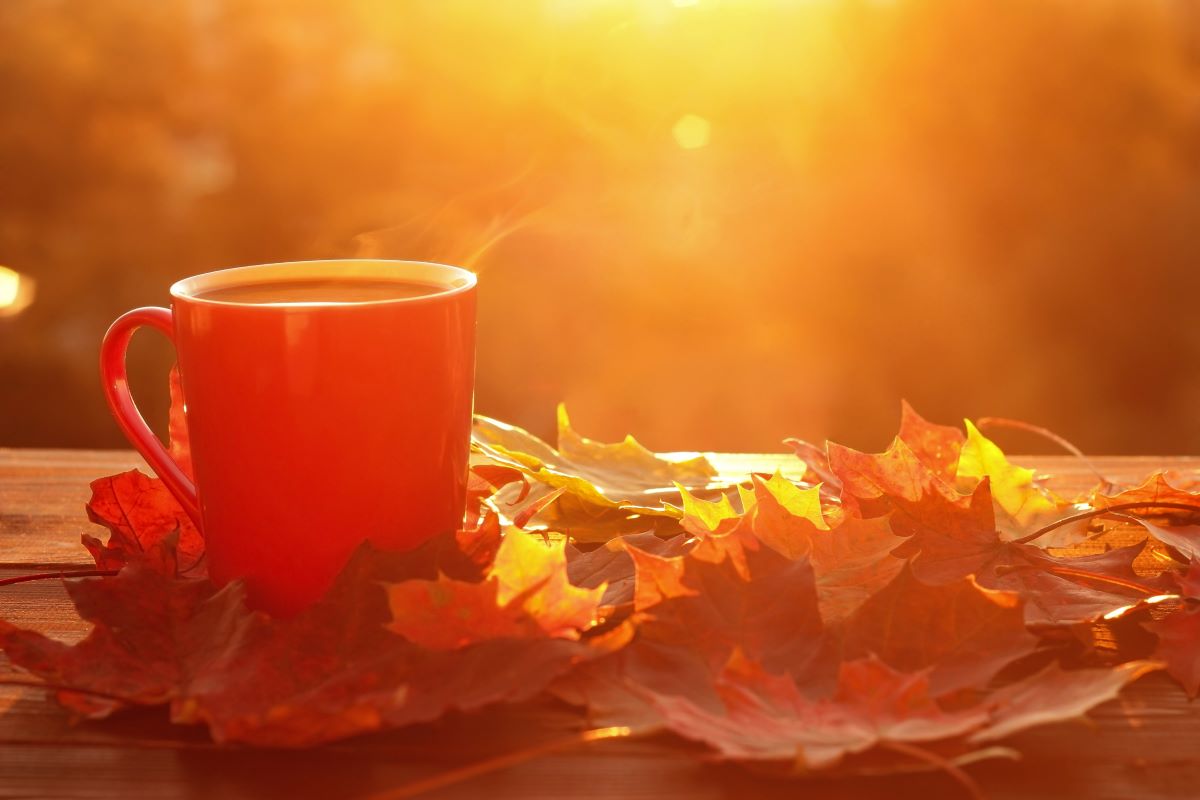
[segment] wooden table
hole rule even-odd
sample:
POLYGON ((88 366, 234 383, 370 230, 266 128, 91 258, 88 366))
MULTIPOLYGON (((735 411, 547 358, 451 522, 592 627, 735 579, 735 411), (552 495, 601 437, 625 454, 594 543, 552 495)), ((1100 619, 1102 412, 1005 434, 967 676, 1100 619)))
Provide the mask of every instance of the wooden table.
MULTIPOLYGON (((170 726, 161 711, 127 712, 105 722, 74 724, 39 690, 0 685, 0 798, 331 798, 371 796, 450 769, 536 743, 520 732, 523 710, 502 710, 485 717, 453 717, 431 724, 303 752, 271 751, 215 747, 201 730, 170 726)), ((1176 685, 1159 673, 1142 679, 1117 700, 1095 710, 1087 721, 1049 726, 1018 736, 1010 743, 1027 756, 1023 762, 992 761, 968 768, 991 798, 1200 798, 1200 704, 1190 703, 1176 685)), ((601 742, 562 751, 428 794, 432 798, 682 798, 804 797, 843 798, 962 797, 963 791, 943 775, 927 774, 845 780, 778 781, 757 777, 738 767, 698 764, 695 748, 666 737, 654 740, 601 742)), ((0 450, 0 577, 45 570, 91 566, 78 535, 89 526, 83 511, 90 479, 142 464, 131 452, 0 450)), ((3 617, 71 642, 87 634, 57 580, 0 587, 3 617)), ((1111 479, 1135 480, 1157 468, 1200 469, 1200 458, 1102 458, 1096 462, 1111 479)), ((1088 486, 1091 477, 1073 459, 1040 457, 1021 460, 1055 476, 1055 486, 1067 491, 1088 486)), ((734 472, 796 463, 785 456, 715 456, 719 469, 734 472)), ((0 674, 12 674, 14 668, 0 659, 0 674)))

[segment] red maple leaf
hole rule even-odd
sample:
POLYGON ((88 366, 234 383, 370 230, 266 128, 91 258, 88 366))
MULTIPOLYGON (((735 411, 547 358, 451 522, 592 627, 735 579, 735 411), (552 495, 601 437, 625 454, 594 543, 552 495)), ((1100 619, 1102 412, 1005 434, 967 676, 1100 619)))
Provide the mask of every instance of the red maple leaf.
POLYGON ((1098 554, 1075 557, 1055 557, 1030 544, 1003 541, 995 523, 994 509, 987 477, 977 487, 967 507, 937 495, 923 497, 916 503, 898 499, 892 525, 908 539, 894 550, 896 555, 910 559, 912 574, 920 581, 933 585, 945 585, 971 576, 983 588, 1017 592, 1025 601, 1025 622, 1030 625, 1063 625, 1093 621, 1114 610, 1146 597, 1169 590, 1165 578, 1140 576, 1132 566, 1144 547, 1138 544, 1098 554))
POLYGON ((115 577, 69 581, 68 590, 82 616, 93 623, 92 633, 73 647, 5 623, 0 626, 0 644, 13 662, 55 684, 75 688, 59 697, 76 712, 96 717, 126 704, 169 704, 175 722, 205 722, 216 740, 283 746, 304 746, 369 731, 433 719, 451 709, 471 710, 490 703, 529 698, 570 666, 602 652, 585 644, 560 638, 494 638, 452 650, 432 650, 412 643, 386 629, 390 614, 381 581, 398 581, 430 566, 431 547, 420 560, 411 554, 380 554, 364 548, 355 555, 328 595, 310 609, 286 621, 248 610, 237 581, 218 591, 207 580, 174 578, 135 559, 115 577))
POLYGON ((648 532, 615 537, 604 544, 584 552, 572 546, 567 546, 568 573, 571 583, 584 588, 595 588, 605 584, 606 590, 601 600, 602 606, 625 606, 633 603, 635 596, 635 577, 634 552, 665 558, 682 555, 692 547, 683 533, 670 538, 663 538, 648 532))
POLYGON ((929 742, 956 738, 980 728, 990 719, 986 709, 976 707, 946 712, 934 702, 926 672, 902 673, 873 658, 844 662, 839 670, 836 692, 832 698, 810 700, 790 677, 770 675, 753 664, 735 658, 716 682, 723 708, 706 708, 678 694, 649 694, 669 728, 680 735, 707 743, 723 757, 742 760, 786 762, 798 771, 830 768, 849 754, 860 753, 886 742, 929 742))
POLYGON ((510 529, 501 544, 484 582, 467 582, 440 576, 435 580, 412 579, 387 586, 392 616, 388 627, 416 644, 436 650, 452 649, 491 639, 557 637, 577 639, 580 632, 596 622, 598 603, 605 590, 604 584, 592 589, 579 588, 569 581, 563 542, 545 543, 519 530, 510 529))
POLYGON ((1143 624, 1159 637, 1155 656, 1167 665, 1168 672, 1178 680, 1190 697, 1195 698, 1200 692, 1200 560, 1193 559, 1186 573, 1178 578, 1178 583, 1183 600, 1178 608, 1160 621, 1143 624))
POLYGON ((898 438, 905 442, 916 456, 933 471, 949 483, 953 482, 961 450, 967 438, 958 428, 930 423, 920 416, 906 401, 902 400, 901 418, 898 438))
MULTIPOLYGON (((790 673, 819 684, 829 679, 836 668, 831 640, 825 635, 818 608, 814 575, 806 558, 790 560, 768 548, 742 550, 742 561, 726 558, 713 562, 697 556, 696 550, 683 557, 666 558, 647 554, 634 555, 641 601, 634 638, 623 650, 577 669, 554 686, 558 695, 587 708, 593 722, 641 727, 657 723, 657 711, 646 703, 642 692, 685 696, 702 705, 718 707, 713 681, 734 652, 743 652, 778 673, 790 673)), ((732 531, 720 537, 737 537, 732 531)))
POLYGON ((1039 640, 1025 629, 1019 596, 1013 593, 986 591, 969 579, 932 587, 917 580, 906 568, 886 587, 872 596, 845 622, 844 653, 849 658, 876 655, 892 667, 906 672, 930 668, 930 683, 940 692, 967 687, 981 687, 1005 665, 1032 653, 1039 640))
POLYGON ((81 536, 83 542, 101 569, 118 569, 131 560, 153 549, 169 535, 179 532, 177 569, 183 575, 199 577, 205 574, 203 537, 186 513, 163 483, 136 470, 98 479, 91 484, 92 496, 87 505, 87 514, 91 521, 107 528, 111 533, 106 543, 86 533, 81 536))
POLYGON ((951 483, 933 470, 901 438, 896 438, 887 450, 879 454, 868 454, 833 443, 827 444, 830 466, 841 482, 843 501, 854 500, 864 516, 879 516, 891 509, 892 501, 897 499, 916 502, 926 495, 937 494, 951 500, 957 500, 960 496, 951 483))

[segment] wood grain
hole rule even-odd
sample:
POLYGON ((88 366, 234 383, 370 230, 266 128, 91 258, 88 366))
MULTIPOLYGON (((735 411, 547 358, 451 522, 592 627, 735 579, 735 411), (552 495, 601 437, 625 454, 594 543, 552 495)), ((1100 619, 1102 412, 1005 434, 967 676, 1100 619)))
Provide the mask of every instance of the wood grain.
MULTIPOLYGON (((0 686, 0 799, 31 798, 318 798, 363 797, 470 762, 537 743, 528 739, 530 714, 543 721, 565 712, 552 706, 499 710, 483 715, 460 717, 300 753, 215 747, 201 730, 169 725, 162 711, 128 712, 106 722, 74 724, 37 689, 0 686)), ((1022 762, 992 762, 969 768, 991 798, 1192 798, 1200 785, 1200 708, 1164 675, 1150 675, 1128 689, 1120 699, 1096 709, 1085 722, 1054 725, 1023 734, 1011 742, 1027 755, 1022 762)), ((666 800, 755 797, 894 798, 961 797, 961 790, 941 774, 925 774, 856 779, 783 781, 758 777, 738 767, 699 763, 695 747, 665 739, 598 743, 548 756, 429 795, 434 798, 662 798, 666 800)), ((0 450, 0 578, 50 566, 66 569, 91 565, 77 538, 89 526, 83 513, 90 479, 141 465, 132 453, 0 450)), ((88 626, 73 614, 60 579, 0 587, 3 617, 69 642, 87 634, 88 626)), ((1132 483, 1160 468, 1196 473, 1200 458, 1102 458, 1094 461, 1109 479, 1132 483)), ((1025 459, 1050 475, 1058 492, 1086 491, 1096 480, 1075 458, 1025 459)), ((712 455, 722 473, 772 472, 778 467, 793 475, 799 464, 793 456, 712 455)), ((7 662, 0 662, 0 677, 14 674, 7 662)))
POLYGON ((0 450, 0 565, 86 565, 91 560, 80 544, 80 534, 90 527, 83 508, 90 496, 89 482, 96 478, 135 468, 147 469, 142 459, 130 451, 0 450))

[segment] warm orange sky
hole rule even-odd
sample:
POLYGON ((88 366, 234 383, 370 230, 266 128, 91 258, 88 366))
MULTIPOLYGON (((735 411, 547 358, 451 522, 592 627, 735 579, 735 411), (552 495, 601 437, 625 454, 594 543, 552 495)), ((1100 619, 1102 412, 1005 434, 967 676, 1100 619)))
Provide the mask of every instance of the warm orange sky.
MULTIPOLYGON (((114 0, 86 5, 7 0, 0 8, 0 160, 7 166, 0 204, 0 263, 37 279, 39 295, 26 311, 0 320, 0 374, 9 388, 0 403, 0 444, 119 445, 96 385, 94 350, 105 325, 128 306, 164 302, 173 279, 220 266, 296 258, 363 254, 469 262, 482 272, 478 410, 548 433, 561 398, 581 431, 607 439, 631 431, 658 449, 775 449, 788 434, 881 449, 895 428, 900 396, 940 422, 990 413, 1043 423, 1094 452, 1200 450, 1199 331, 1189 318, 1200 208, 1198 13, 1188 2, 1017 0, 997 6, 917 0, 785 0, 753 2, 622 0, 352 2, 237 0, 114 0)), ((166 349, 145 341, 133 367, 149 406, 161 415, 166 349)))

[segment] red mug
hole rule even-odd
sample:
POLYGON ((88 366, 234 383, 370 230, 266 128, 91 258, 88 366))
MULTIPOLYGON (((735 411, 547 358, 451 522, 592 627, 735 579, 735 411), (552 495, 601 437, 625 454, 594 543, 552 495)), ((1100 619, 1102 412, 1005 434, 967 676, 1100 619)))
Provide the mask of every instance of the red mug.
POLYGON ((366 540, 383 549, 405 550, 461 525, 464 510, 473 396, 476 299, 475 274, 457 267, 410 261, 344 260, 271 264, 215 271, 182 280, 171 286, 172 308, 138 308, 117 319, 105 335, 101 352, 102 377, 109 405, 122 430, 204 533, 209 574, 217 585, 244 578, 251 604, 278 615, 294 614, 321 597, 357 546, 366 540), (133 332, 146 324, 174 340, 182 383, 195 482, 189 478, 146 424, 129 393, 124 356, 133 332), (320 287, 357 287, 369 283, 386 297, 322 300, 320 287), (299 282, 313 289, 299 297, 283 289, 299 282), (392 284, 409 295, 387 293, 392 284))

